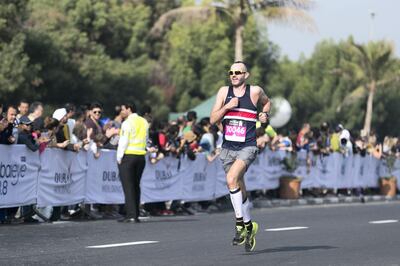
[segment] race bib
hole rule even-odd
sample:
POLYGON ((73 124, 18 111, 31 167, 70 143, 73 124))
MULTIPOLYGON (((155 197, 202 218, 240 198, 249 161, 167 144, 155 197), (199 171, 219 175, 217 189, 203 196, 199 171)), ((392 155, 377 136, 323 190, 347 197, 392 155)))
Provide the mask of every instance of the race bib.
POLYGON ((229 120, 229 121, 225 126, 224 135, 225 133, 225 139, 229 141, 240 142, 245 142, 247 129, 245 124, 244 121, 234 120, 229 120))

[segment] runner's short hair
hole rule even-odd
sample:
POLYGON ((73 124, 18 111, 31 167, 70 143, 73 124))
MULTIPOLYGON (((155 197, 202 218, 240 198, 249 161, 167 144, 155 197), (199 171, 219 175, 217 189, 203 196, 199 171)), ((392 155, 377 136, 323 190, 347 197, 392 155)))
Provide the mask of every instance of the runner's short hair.
POLYGON ((243 61, 235 61, 234 64, 239 64, 239 63, 244 65, 247 71, 248 69, 248 68, 247 64, 243 61))

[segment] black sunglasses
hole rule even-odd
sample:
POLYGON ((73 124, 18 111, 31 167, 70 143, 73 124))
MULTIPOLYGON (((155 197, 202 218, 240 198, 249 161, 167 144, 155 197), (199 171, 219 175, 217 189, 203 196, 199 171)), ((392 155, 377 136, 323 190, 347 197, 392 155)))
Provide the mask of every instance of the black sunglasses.
POLYGON ((247 73, 244 71, 229 71, 229 73, 228 71, 229 75, 239 75, 247 73))
POLYGON ((99 111, 93 111, 94 114, 101 114, 103 112, 99 111))

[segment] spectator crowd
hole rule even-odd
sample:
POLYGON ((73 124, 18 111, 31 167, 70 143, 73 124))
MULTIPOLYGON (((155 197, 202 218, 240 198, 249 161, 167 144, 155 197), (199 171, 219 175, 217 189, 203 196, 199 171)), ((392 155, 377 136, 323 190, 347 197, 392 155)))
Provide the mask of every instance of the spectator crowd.
MULTIPOLYGON (((91 151, 97 159, 101 154, 101 149, 116 149, 118 144, 119 132, 122 123, 127 116, 124 104, 115 107, 113 117, 109 118, 103 116, 103 108, 101 104, 95 103, 79 106, 69 103, 51 112, 44 110, 44 105, 40 102, 28 102, 22 99, 17 106, 4 106, 0 104, 0 144, 10 145, 15 144, 22 144, 32 151, 41 153, 47 148, 55 148, 78 152, 82 150, 91 151), (48 117, 44 113, 52 113, 48 117)), ((319 127, 312 127, 306 122, 299 131, 289 130, 286 134, 278 133, 270 126, 257 128, 257 145, 259 149, 282 150, 294 153, 303 150, 311 154, 324 156, 333 153, 340 153, 346 156, 357 154, 364 156, 370 155, 379 159, 387 157, 400 157, 400 138, 386 136, 381 143, 374 132, 367 134, 363 132, 359 133, 345 128, 340 124, 334 126, 324 121, 319 127)), ((148 154, 150 163, 154 164, 168 155, 179 159, 185 156, 191 160, 195 160, 197 155, 203 153, 210 162, 218 157, 222 143, 222 124, 211 125, 208 118, 197 119, 197 113, 191 110, 185 115, 173 121, 166 122, 153 119, 150 106, 145 106, 138 114, 147 119, 150 124, 148 144, 148 154)), ((51 220, 57 220, 85 214, 92 218, 97 216, 115 218, 124 212, 123 206, 106 205, 78 206, 52 207, 49 216, 51 220)), ((193 204, 181 202, 164 202, 147 204, 143 206, 142 215, 172 215, 182 213, 191 214, 196 210, 203 211, 213 207, 218 209, 218 200, 213 202, 200 202, 193 204)), ((24 206, 19 208, 0 209, 0 219, 1 223, 26 222, 37 222, 33 206, 24 206)), ((360 193, 348 190, 342 191, 317 190, 304 190, 303 195, 322 196, 332 193, 360 193)), ((255 197, 277 197, 274 191, 258 191, 251 194, 255 197)), ((43 209, 44 214, 49 210, 43 209)))

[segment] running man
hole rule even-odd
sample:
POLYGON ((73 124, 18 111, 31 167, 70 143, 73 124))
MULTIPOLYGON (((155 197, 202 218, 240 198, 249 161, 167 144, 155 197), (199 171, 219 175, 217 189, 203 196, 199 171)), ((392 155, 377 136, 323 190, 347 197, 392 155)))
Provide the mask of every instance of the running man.
POLYGON ((256 144, 256 134, 257 106, 260 102, 262 106, 262 112, 258 114, 258 118, 261 123, 266 123, 269 117, 270 106, 270 102, 263 89, 258 86, 247 85, 246 82, 250 75, 244 62, 238 61, 231 66, 229 73, 230 79, 232 85, 221 87, 218 92, 215 104, 211 112, 210 121, 213 124, 222 120, 223 128, 223 142, 220 156, 226 175, 227 185, 229 189, 231 201, 233 206, 236 218, 236 222, 235 235, 232 242, 233 245, 240 245, 245 244, 245 250, 248 252, 254 250, 256 243, 255 236, 258 230, 258 224, 251 221, 249 201, 246 194, 246 189, 244 181, 244 175, 250 165, 256 158, 258 151, 256 144))

